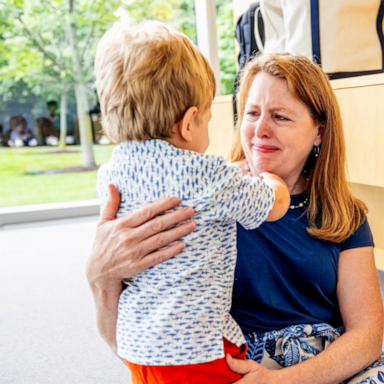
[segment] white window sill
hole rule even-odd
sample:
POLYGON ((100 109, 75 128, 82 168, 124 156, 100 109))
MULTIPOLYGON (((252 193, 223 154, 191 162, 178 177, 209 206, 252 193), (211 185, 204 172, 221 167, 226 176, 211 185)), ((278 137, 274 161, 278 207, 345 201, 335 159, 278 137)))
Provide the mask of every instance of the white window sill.
POLYGON ((52 220, 72 218, 88 216, 97 216, 99 213, 99 204, 98 200, 86 200, 82 201, 55 203, 13 207, 0 208, 0 226, 34 222, 52 220))

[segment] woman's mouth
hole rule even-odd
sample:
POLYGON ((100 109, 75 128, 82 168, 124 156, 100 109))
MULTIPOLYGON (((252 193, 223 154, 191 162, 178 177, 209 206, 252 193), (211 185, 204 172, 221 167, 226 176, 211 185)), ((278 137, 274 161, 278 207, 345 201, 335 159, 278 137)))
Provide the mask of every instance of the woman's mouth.
POLYGON ((260 153, 273 153, 279 150, 279 148, 275 146, 267 145, 252 145, 252 150, 257 152, 260 153))

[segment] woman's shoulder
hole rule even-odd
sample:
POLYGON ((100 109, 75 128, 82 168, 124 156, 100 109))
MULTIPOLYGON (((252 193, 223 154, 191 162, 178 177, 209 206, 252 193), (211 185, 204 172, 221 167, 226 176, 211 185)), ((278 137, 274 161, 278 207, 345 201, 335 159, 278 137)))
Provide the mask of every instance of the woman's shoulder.
POLYGON ((367 218, 360 227, 346 240, 341 244, 341 250, 345 250, 362 247, 374 246, 373 236, 367 218))

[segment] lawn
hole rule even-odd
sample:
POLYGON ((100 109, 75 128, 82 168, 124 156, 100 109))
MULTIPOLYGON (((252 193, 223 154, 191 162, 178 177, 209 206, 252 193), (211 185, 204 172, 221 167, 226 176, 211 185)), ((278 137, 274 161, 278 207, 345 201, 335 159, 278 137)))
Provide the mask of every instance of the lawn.
MULTIPOLYGON (((96 198, 95 188, 96 178, 96 171, 88 172, 50 174, 40 174, 41 171, 54 170, 70 167, 82 166, 82 157, 79 146, 68 146, 69 153, 55 153, 57 148, 46 147, 26 148, 0 148, 0 207, 4 207, 45 203, 92 199, 96 198)), ((97 164, 102 164, 109 159, 113 146, 109 145, 94 145, 94 151, 97 164)))

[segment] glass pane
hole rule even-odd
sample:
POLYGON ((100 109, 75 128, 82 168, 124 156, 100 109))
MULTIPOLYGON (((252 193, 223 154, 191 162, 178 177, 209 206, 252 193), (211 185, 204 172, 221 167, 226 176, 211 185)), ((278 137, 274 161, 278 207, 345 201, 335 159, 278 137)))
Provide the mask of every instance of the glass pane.
MULTIPOLYGON (((196 43, 196 30, 194 0, 161 0, 99 1, 85 0, 73 3, 73 8, 68 8, 67 2, 59 0, 46 1, 36 0, 22 1, 4 0, 0 6, 0 207, 89 199, 96 198, 95 188, 97 165, 108 161, 112 147, 102 132, 99 107, 94 87, 93 64, 96 44, 105 31, 120 17, 127 17, 132 24, 148 19, 155 19, 170 23, 185 33, 196 43), (79 133, 88 132, 88 137, 79 133)), ((217 21, 220 51, 221 94, 231 94, 235 72, 234 20, 231 0, 217 0, 217 21)))

